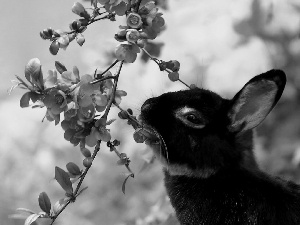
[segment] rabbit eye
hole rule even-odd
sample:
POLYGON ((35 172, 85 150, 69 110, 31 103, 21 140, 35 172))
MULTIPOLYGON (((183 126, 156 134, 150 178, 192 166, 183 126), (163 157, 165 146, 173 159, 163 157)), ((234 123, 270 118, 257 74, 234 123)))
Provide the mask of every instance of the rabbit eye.
POLYGON ((195 109, 187 107, 185 107, 177 110, 176 109, 175 116, 175 117, 181 121, 186 125, 193 128, 198 129, 205 127, 205 122, 200 113, 195 109))
POLYGON ((187 116, 186 114, 186 119, 190 122, 191 122, 195 124, 203 124, 200 118, 199 119, 196 115, 192 114, 188 114, 187 116))

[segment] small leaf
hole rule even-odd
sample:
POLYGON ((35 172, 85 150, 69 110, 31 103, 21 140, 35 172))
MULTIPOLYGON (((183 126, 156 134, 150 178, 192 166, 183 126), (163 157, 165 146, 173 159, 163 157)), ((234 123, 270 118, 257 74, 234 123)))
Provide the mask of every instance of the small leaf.
POLYGON ((128 63, 132 63, 136 60, 137 56, 137 52, 138 50, 132 45, 125 44, 121 44, 116 47, 115 52, 117 59, 121 61, 123 60, 128 63))
POLYGON ((40 193, 40 194, 38 198, 39 205, 42 210, 48 214, 50 214, 51 206, 51 202, 48 196, 45 192, 44 192, 40 193))
POLYGON ((80 81, 79 70, 75 65, 73 68, 73 73, 76 78, 76 81, 79 82, 80 81))
POLYGON ((112 7, 112 11, 115 11, 118 16, 122 16, 125 15, 126 9, 127 11, 127 6, 125 2, 122 1, 121 3, 116 6, 112 7))
POLYGON ((68 141, 70 141, 73 136, 74 136, 77 131, 74 129, 67 129, 64 134, 64 138, 68 141))
POLYGON ((122 185, 122 191, 124 195, 125 193, 125 187, 126 183, 129 178, 129 177, 133 177, 132 173, 131 175, 130 173, 125 179, 122 185))
POLYGON ((25 76, 27 80, 31 83, 32 83, 32 76, 39 76, 39 75, 41 71, 41 64, 39 59, 38 58, 34 58, 32 59, 28 62, 28 63, 25 68, 25 76))
POLYGON ((27 92, 21 97, 20 102, 20 107, 22 108, 27 107, 29 106, 29 102, 30 100, 34 103, 38 100, 40 99, 41 95, 38 94, 34 92, 27 92))
POLYGON ((56 166, 55 169, 55 178, 60 185, 66 192, 68 194, 72 194, 73 192, 73 190, 72 183, 71 183, 69 175, 62 169, 56 166))
POLYGON ((60 212, 60 211, 65 205, 69 200, 69 198, 64 198, 62 199, 61 199, 56 202, 53 207, 53 211, 55 215, 60 212))
POLYGON ((55 62, 55 66, 58 72, 61 74, 66 71, 67 71, 67 68, 63 65, 65 64, 60 63, 62 62, 56 61, 55 62))
POLYGON ((34 92, 30 92, 30 98, 33 103, 34 103, 38 100, 39 100, 42 95, 38 94, 34 92))
POLYGON ((71 162, 69 162, 66 166, 67 170, 73 175, 81 175, 81 173, 80 169, 75 163, 71 162))
POLYGON ((31 92, 27 92, 21 97, 20 102, 20 107, 23 108, 27 107, 29 106, 30 96, 31 92))
POLYGON ((77 80, 74 74, 70 71, 64 71, 61 76, 62 77, 62 81, 66 84, 68 85, 72 85, 72 84, 76 83, 77 80))
POLYGON ((24 225, 30 225, 34 222, 40 217, 42 216, 37 214, 33 214, 28 217, 27 218, 25 221, 24 225))
POLYGON ((50 88, 57 84, 57 72, 54 70, 49 70, 48 72, 48 76, 44 81, 44 85, 46 88, 50 88))
POLYGON ((127 159, 125 158, 121 158, 123 159, 119 159, 117 162, 117 165, 123 165, 127 164, 127 159))
POLYGON ((78 44, 78 45, 82 46, 84 44, 85 40, 84 36, 80 33, 78 33, 76 37, 76 41, 78 44))
POLYGON ((106 124, 106 125, 110 125, 111 124, 115 121, 117 120, 115 119, 111 119, 107 121, 106 124))

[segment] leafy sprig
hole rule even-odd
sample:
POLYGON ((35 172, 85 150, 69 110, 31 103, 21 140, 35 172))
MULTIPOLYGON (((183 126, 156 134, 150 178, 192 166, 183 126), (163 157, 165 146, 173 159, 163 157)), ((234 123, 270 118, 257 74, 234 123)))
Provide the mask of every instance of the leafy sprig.
POLYGON ((116 16, 126 16, 126 26, 119 26, 120 29, 114 37, 118 42, 124 42, 116 46, 115 53, 116 59, 102 72, 97 70, 92 74, 80 75, 79 69, 75 66, 70 70, 61 62, 55 61, 55 69, 49 71, 45 78, 41 63, 37 58, 31 59, 25 67, 25 81, 17 75, 13 86, 10 91, 17 87, 27 90, 20 100, 20 107, 46 108, 45 119, 58 125, 60 123, 64 131, 64 138, 75 146, 79 145, 81 153, 84 157, 83 162, 84 170, 71 161, 66 166, 67 171, 55 166, 55 178, 65 192, 65 196, 52 204, 46 192, 42 192, 37 199, 42 212, 37 213, 24 208, 17 210, 28 215, 24 225, 29 225, 38 219, 50 219, 52 224, 70 203, 75 202, 76 198, 88 188, 80 188, 100 149, 100 142, 106 142, 111 152, 115 152, 119 159, 116 164, 125 166, 129 172, 122 185, 122 190, 125 195, 125 185, 129 178, 135 176, 129 165, 130 160, 125 153, 121 153, 117 148, 121 143, 117 140, 111 141, 110 129, 107 128, 115 119, 108 120, 108 115, 113 104, 120 110, 119 117, 126 120, 135 130, 133 137, 138 144, 148 141, 162 142, 158 134, 150 128, 143 125, 133 114, 131 109, 123 110, 120 106, 122 98, 128 94, 117 88, 120 74, 124 63, 134 63, 138 53, 142 52, 158 65, 159 69, 167 72, 170 81, 179 81, 188 87, 190 87, 179 78, 180 63, 176 60, 165 61, 154 57, 146 49, 149 40, 154 40, 164 28, 165 22, 154 1, 128 0, 91 0, 91 8, 85 8, 81 3, 75 2, 71 10, 80 17, 71 22, 68 31, 55 30, 49 27, 39 33, 42 38, 51 42, 49 50, 53 55, 57 54, 60 48, 66 49, 74 39, 81 47, 85 41, 84 32, 92 23, 106 19, 114 21, 116 16), (118 66, 114 74, 110 71, 117 65, 118 66), (87 147, 94 147, 93 155, 87 147))

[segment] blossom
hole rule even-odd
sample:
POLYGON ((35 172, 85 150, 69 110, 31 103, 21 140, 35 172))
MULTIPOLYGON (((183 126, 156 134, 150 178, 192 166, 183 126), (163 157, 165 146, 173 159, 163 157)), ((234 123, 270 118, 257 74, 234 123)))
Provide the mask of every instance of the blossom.
POLYGON ((142 20, 141 16, 139 14, 135 13, 132 13, 128 14, 128 15, 126 19, 127 24, 129 27, 137 29, 141 27, 143 23, 142 20))
POLYGON ((64 92, 55 88, 53 88, 47 93, 45 93, 45 95, 42 101, 47 108, 51 113, 52 114, 56 115, 59 114, 64 111, 67 107, 67 103, 66 96, 64 92))

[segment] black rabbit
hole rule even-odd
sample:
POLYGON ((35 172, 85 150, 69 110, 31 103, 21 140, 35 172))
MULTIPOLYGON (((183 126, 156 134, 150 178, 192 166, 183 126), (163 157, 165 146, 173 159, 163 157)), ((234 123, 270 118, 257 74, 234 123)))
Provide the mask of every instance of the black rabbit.
POLYGON ((175 209, 177 217, 182 225, 300 225, 300 186, 288 181, 273 177, 261 171, 257 165, 253 152, 253 128, 260 124, 273 108, 281 97, 286 81, 285 72, 278 70, 272 70, 253 78, 230 100, 224 99, 214 92, 198 88, 163 94, 159 97, 147 99, 141 108, 141 114, 140 118, 145 127, 153 129, 156 136, 160 136, 160 142, 148 141, 156 156, 164 164, 165 185, 172 204, 175 209))

